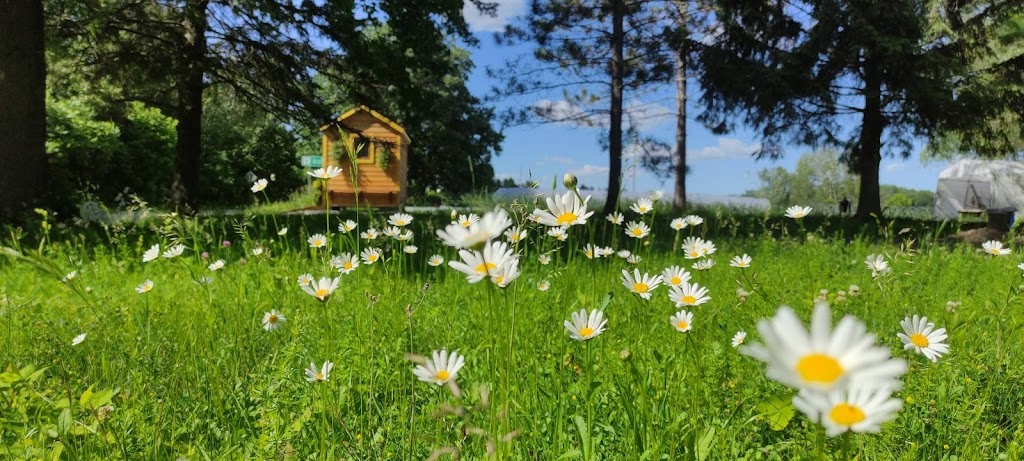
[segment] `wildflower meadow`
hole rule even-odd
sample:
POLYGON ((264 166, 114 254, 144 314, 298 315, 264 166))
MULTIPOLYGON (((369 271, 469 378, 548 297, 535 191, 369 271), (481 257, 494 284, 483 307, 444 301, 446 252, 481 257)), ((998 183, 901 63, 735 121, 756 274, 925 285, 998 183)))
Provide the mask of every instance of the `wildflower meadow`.
MULTIPOLYGON (((615 214, 601 215, 584 191, 572 189, 487 208, 412 213, 361 209, 307 214, 186 217, 170 214, 119 222, 56 226, 42 213, 36 227, 10 231, 0 242, 0 343, 4 352, 0 385, 0 452, 5 459, 137 460, 276 459, 343 460, 1011 460, 1024 458, 1023 257, 1016 243, 991 241, 982 248, 950 242, 946 226, 935 222, 891 221, 860 225, 795 206, 784 216, 709 209, 677 216, 655 196, 624 205, 615 214)), ((311 175, 320 182, 340 173, 321 169, 311 175)), ((262 199, 268 182, 258 179, 251 188, 262 199)))

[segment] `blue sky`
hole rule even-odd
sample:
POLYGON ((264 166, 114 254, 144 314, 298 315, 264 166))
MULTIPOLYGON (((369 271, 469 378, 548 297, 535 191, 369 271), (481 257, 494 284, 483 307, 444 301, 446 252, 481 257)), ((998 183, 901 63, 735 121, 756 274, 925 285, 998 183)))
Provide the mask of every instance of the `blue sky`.
MULTIPOLYGON (((582 183, 599 188, 606 187, 608 166, 607 153, 600 145, 601 129, 560 124, 545 124, 506 128, 502 154, 492 161, 498 177, 511 177, 519 181, 532 177, 547 184, 567 171, 575 173, 582 183)), ((688 129, 688 163, 692 171, 688 176, 688 194, 736 195, 758 186, 758 171, 778 165, 792 171, 801 154, 812 149, 805 146, 787 146, 784 157, 778 161, 756 160, 749 155, 759 147, 759 140, 753 132, 742 128, 726 135, 716 136, 691 119, 688 129)), ((469 81, 469 89, 481 98, 497 83, 485 75, 486 66, 501 66, 507 59, 529 50, 496 46, 493 34, 526 10, 527 0, 498 0, 498 17, 483 17, 471 5, 464 11, 472 29, 480 41, 480 46, 471 50, 476 68, 469 81)), ((915 157, 906 160, 883 159, 880 174, 881 183, 934 191, 938 172, 946 166, 945 162, 922 163, 915 157)), ((633 102, 626 100, 626 105, 641 108, 651 115, 642 122, 642 131, 668 142, 674 141, 674 92, 674 88, 666 86, 664 94, 633 102)), ((671 178, 662 180, 649 172, 636 168, 630 169, 628 160, 624 166, 628 170, 624 179, 624 190, 642 193, 656 189, 670 193, 674 187, 671 178)), ((560 98, 556 95, 537 95, 533 97, 500 103, 519 106, 560 98)), ((692 116, 698 113, 699 107, 690 105, 688 113, 692 116)), ((691 101, 696 98, 691 84, 691 101)))

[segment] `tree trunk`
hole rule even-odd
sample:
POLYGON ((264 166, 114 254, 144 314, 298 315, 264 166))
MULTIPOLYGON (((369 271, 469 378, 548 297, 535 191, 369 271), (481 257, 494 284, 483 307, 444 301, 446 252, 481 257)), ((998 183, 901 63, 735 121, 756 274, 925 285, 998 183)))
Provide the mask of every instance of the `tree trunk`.
POLYGON ((172 184, 172 205, 178 212, 192 214, 197 208, 197 198, 201 165, 202 141, 202 123, 204 80, 203 82, 204 68, 203 63, 207 52, 206 33, 208 25, 207 12, 208 0, 189 1, 184 8, 182 26, 184 31, 181 54, 182 59, 177 90, 177 140, 175 148, 176 156, 172 184))
POLYGON ((676 160, 674 167, 675 171, 675 188, 673 200, 673 208, 681 212, 686 210, 686 181, 687 165, 686 161, 687 155, 686 143, 687 133, 687 83, 688 51, 685 45, 677 51, 675 72, 677 109, 675 142, 676 160))
POLYGON ((45 92, 46 76, 43 5, 41 0, 0 0, 0 222, 8 221, 35 203, 46 193, 47 161, 45 150, 46 132, 45 92))
POLYGON ((879 180, 879 169, 881 157, 881 140, 885 123, 881 109, 881 76, 877 67, 870 58, 866 58, 864 69, 864 90, 865 100, 860 137, 858 148, 858 160, 860 180, 860 187, 856 217, 863 220, 869 219, 874 215, 881 217, 881 212, 879 180))
POLYGON ((610 65, 611 83, 609 141, 609 174, 607 200, 603 212, 607 214, 617 210, 620 197, 622 166, 622 131, 624 74, 623 64, 624 30, 623 26, 625 11, 624 0, 612 0, 612 30, 611 41, 612 53, 610 65))

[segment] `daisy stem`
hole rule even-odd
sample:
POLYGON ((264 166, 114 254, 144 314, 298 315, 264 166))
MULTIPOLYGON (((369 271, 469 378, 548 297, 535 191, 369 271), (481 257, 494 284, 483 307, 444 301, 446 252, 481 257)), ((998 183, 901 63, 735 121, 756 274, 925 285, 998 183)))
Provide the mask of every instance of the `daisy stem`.
POLYGON ((585 456, 585 461, 591 461, 594 459, 593 452, 592 415, 592 406, 593 378, 592 363, 591 340, 586 341, 586 361, 587 387, 585 393, 585 397, 587 417, 587 430, 586 443, 584 448, 585 456))
POLYGON ((851 446, 852 431, 847 431, 842 435, 841 440, 841 451, 840 449, 841 457, 838 459, 846 460, 850 460, 854 459, 850 452, 851 446))
POLYGON ((825 452, 825 430, 823 426, 819 425, 818 424, 815 436, 814 461, 826 461, 825 452))
MULTIPOLYGON (((272 212, 270 212, 271 217, 273 220, 275 233, 280 231, 280 228, 276 219, 276 214, 272 212)), ((271 202, 264 189, 262 192, 265 199, 268 205, 268 206, 272 203, 271 202)), ((264 217, 264 221, 266 224, 266 220, 264 217)))

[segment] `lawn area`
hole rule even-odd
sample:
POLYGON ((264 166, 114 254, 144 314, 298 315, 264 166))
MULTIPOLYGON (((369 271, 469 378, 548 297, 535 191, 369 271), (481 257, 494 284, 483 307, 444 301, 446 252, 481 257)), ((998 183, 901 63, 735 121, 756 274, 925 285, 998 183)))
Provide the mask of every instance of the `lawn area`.
POLYGON ((447 263, 461 257, 436 234, 453 220, 446 212, 418 214, 399 228, 399 238, 384 236, 390 213, 294 216, 200 217, 168 216, 132 225, 34 228, 0 240, 8 257, 0 260, 0 350, 4 350, 0 388, 2 454, 9 459, 282 459, 409 460, 436 459, 579 460, 795 460, 799 459, 1010 460, 1024 457, 1024 359, 1020 248, 1002 257, 944 240, 949 226, 911 221, 862 226, 836 218, 812 215, 801 220, 700 209, 701 223, 673 230, 671 213, 660 208, 642 215, 626 209, 624 223, 615 225, 599 213, 567 229, 565 242, 548 235, 550 228, 527 218, 535 206, 507 205, 509 217, 526 235, 507 246, 519 263, 503 280, 473 282, 447 263), (757 323, 790 305, 805 327, 821 300, 831 305, 833 327, 846 315, 855 316, 906 369, 891 397, 903 407, 878 431, 824 437, 822 427, 792 406, 796 389, 765 376, 766 364, 748 355, 748 345, 764 342, 757 323), (656 276, 673 265, 685 269, 711 300, 695 306, 677 307, 666 280, 645 299, 622 284, 623 270, 656 276), (950 351, 935 362, 900 341, 901 321, 916 314, 947 330, 950 351), (420 380, 412 370, 441 348, 465 356, 464 367, 443 374, 427 371, 445 386, 420 380), (584 341, 574 340, 563 323, 579 310, 601 309, 608 323, 584 341), (689 260, 682 244, 690 236, 711 240, 716 250, 689 260), (343 274, 344 261, 374 247, 381 252, 343 274), (652 234, 630 239, 625 230, 629 222, 644 222, 652 234), (317 292, 322 278, 341 280, 334 293, 317 292), (870 270, 864 261, 878 254, 890 270, 870 270), (683 308, 693 314, 684 328, 670 318, 683 308), (592 259, 585 250, 588 243, 614 252, 592 259), (731 258, 749 254, 749 268, 731 266, 731 258), (712 268, 697 270, 694 263, 714 259, 712 268), (740 348, 732 346, 738 331, 747 333, 740 348), (306 290, 299 286, 304 273, 314 278, 306 290), (378 230, 375 240, 359 236, 371 228, 378 230), (439 267, 429 264, 433 254, 445 258, 439 267), (356 228, 340 232, 348 218, 356 228), (615 253, 628 249, 632 261, 615 253))

